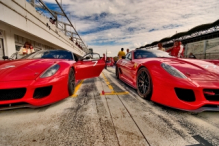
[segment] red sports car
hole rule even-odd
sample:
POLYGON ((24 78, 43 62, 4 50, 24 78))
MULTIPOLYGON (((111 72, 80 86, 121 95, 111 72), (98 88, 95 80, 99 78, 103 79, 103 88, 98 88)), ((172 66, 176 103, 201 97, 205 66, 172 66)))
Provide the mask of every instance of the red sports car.
POLYGON ((47 105, 56 102, 65 98, 73 94, 74 92, 75 85, 78 80, 89 78, 97 77, 102 71, 105 65, 105 60, 100 58, 99 54, 86 54, 82 59, 77 59, 77 56, 71 52, 62 50, 54 50, 48 51, 39 51, 32 54, 26 56, 21 59, 15 60, 10 60, 0 61, 0 108, 5 109, 9 108, 24 107, 35 107, 47 105))
POLYGON ((160 104, 179 109, 190 111, 199 112, 209 110, 219 111, 219 66, 207 61, 195 59, 186 59, 171 57, 168 53, 158 50, 135 50, 127 54, 124 58, 119 60, 116 65, 116 75, 118 79, 120 79, 131 86, 136 89, 140 97, 149 99, 160 104))

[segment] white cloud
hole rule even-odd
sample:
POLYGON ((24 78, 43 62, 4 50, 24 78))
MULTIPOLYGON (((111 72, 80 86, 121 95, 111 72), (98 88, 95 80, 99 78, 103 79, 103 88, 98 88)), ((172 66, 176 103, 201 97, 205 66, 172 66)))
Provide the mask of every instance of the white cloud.
MULTIPOLYGON (((218 19, 219 9, 219 0, 213 0, 164 0, 157 1, 151 0, 103 0, 62 0, 63 5, 65 6, 65 10, 72 15, 71 19, 73 24, 79 32, 84 32, 81 36, 85 43, 90 44, 89 47, 94 49, 95 52, 100 52, 100 54, 106 52, 106 50, 110 51, 112 56, 116 56, 118 52, 122 47, 125 48, 134 49, 141 46, 161 39, 165 37, 169 37, 173 35, 177 32, 187 31, 197 25, 214 22, 218 19), (106 30, 96 31, 106 27, 110 28, 106 30), (113 45, 108 42, 114 42, 113 45), (81 19, 86 17, 88 19, 81 19), (86 32, 91 32, 87 34, 86 32)), ((44 0, 48 2, 54 3, 54 0, 44 0)))

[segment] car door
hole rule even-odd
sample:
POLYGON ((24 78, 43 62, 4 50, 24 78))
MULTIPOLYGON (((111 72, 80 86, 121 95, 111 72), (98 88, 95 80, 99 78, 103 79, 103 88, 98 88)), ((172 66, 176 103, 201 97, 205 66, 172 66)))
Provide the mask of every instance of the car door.
POLYGON ((81 58, 83 59, 81 59, 75 63, 75 76, 76 80, 79 80, 89 78, 98 77, 104 68, 105 66, 105 61, 104 56, 101 60, 99 54, 95 53, 91 54, 88 54, 83 57, 81 58))
POLYGON ((133 73, 134 62, 132 60, 132 52, 128 53, 125 60, 126 60, 126 62, 123 68, 124 68, 125 72, 125 75, 127 79, 131 82, 132 82, 133 77, 132 73, 133 75, 132 71, 133 73))
POLYGON ((131 52, 127 54, 125 58, 126 59, 122 59, 121 67, 119 68, 121 68, 123 77, 124 77, 130 82, 132 82, 132 74, 131 74, 133 69, 134 63, 132 61, 132 52, 131 52))

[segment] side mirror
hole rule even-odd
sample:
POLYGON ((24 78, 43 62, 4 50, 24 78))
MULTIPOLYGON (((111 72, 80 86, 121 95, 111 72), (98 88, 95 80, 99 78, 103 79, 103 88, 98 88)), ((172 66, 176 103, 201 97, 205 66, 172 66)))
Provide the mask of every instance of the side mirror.
POLYGON ((9 59, 8 56, 4 56, 2 57, 4 60, 9 59))
POLYGON ((127 57, 123 56, 122 55, 122 59, 125 59, 127 57))

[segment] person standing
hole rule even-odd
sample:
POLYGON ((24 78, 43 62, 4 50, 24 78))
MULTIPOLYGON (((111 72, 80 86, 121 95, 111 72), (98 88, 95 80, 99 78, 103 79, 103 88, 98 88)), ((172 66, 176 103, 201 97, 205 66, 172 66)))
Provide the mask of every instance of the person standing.
POLYGON ((170 52, 170 55, 173 56, 180 58, 183 58, 184 49, 183 44, 182 46, 180 41, 175 41, 174 44, 174 46, 166 51, 166 52, 170 52))
POLYGON ((185 50, 183 45, 182 45, 181 41, 178 41, 179 49, 178 56, 179 58, 183 58, 184 56, 184 50, 185 50))
POLYGON ((29 42, 25 42, 24 46, 20 48, 19 53, 19 55, 25 55, 35 52, 32 46, 29 42))
POLYGON ((165 48, 163 48, 162 43, 158 43, 158 50, 165 51, 165 48))
POLYGON ((35 51, 32 45, 30 43, 30 53, 34 53, 35 51))
POLYGON ((125 53, 123 48, 120 49, 122 50, 118 52, 118 56, 120 60, 121 59, 123 55, 124 57, 125 55, 125 53))
POLYGON ((126 50, 127 54, 129 53, 129 49, 126 50))

